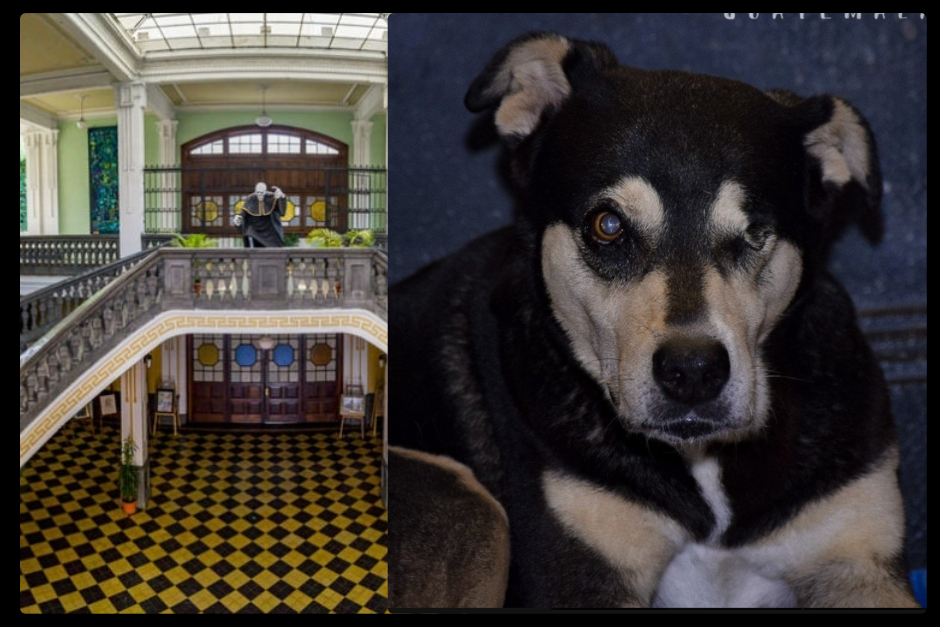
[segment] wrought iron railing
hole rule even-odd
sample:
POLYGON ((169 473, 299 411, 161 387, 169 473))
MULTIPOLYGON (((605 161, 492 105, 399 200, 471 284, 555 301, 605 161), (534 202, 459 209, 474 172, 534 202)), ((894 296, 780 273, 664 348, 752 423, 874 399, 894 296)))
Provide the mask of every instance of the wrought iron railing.
POLYGON ((77 379, 78 375, 89 370, 122 341, 141 329, 162 312, 174 310, 266 310, 356 309, 370 311, 382 319, 387 319, 387 258, 383 252, 370 249, 188 249, 164 247, 143 256, 137 264, 122 273, 51 328, 20 356, 20 433, 77 379))

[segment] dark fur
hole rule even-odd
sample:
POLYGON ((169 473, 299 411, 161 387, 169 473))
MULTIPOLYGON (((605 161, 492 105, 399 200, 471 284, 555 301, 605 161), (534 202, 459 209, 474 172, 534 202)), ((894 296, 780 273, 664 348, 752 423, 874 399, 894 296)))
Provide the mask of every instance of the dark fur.
MULTIPOLYGON (((450 456, 468 465, 506 508, 511 522, 513 560, 507 603, 520 606, 616 606, 637 601, 611 566, 563 532, 545 505, 539 477, 546 468, 562 468, 673 518, 698 539, 705 539, 716 522, 684 460, 672 446, 625 430, 600 387, 576 362, 567 337, 554 317, 541 272, 538 245, 547 226, 558 221, 580 226, 584 199, 628 173, 641 175, 656 187, 667 207, 700 205, 702 189, 712 191, 731 176, 756 193, 748 213, 774 224, 779 235, 803 252, 804 272, 796 295, 764 345, 771 386, 772 418, 760 433, 734 445, 715 445, 734 518, 720 542, 731 548, 758 539, 790 520, 802 506, 832 492, 870 469, 896 440, 884 378, 859 329, 850 297, 823 269, 825 253, 848 205, 867 215, 878 210, 881 186, 874 141, 866 124, 873 166, 867 188, 854 181, 839 189, 822 181, 820 164, 804 150, 803 136, 832 117, 831 97, 801 98, 784 92, 766 94, 736 81, 674 72, 646 72, 616 65, 613 55, 601 45, 576 43, 562 63, 573 92, 562 106, 545 111, 534 134, 509 138, 514 178, 522 205, 515 226, 486 236, 393 287, 390 327, 394 352, 391 441, 397 445, 450 456), (597 424, 605 431, 602 445, 588 443, 587 434, 597 424)), ((637 241, 631 255, 613 258, 600 253, 586 260, 600 277, 628 280, 642 275, 654 264, 665 264, 671 273, 671 320, 699 313, 701 282, 693 267, 708 251, 697 248, 703 225, 692 211, 684 229, 673 229, 655 251, 637 241)), ((481 96, 490 76, 497 71, 515 42, 497 56, 470 88, 466 102, 475 111, 499 104, 481 96)), ((391 492, 411 489, 392 477, 391 492)), ((395 530, 389 558, 395 560, 395 530)), ((391 526, 403 524, 393 512, 391 526)))

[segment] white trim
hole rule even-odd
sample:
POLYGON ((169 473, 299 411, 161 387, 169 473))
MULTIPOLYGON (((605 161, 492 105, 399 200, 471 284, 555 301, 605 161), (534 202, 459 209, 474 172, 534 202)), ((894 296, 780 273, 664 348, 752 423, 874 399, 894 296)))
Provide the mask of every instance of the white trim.
POLYGON ((147 94, 147 104, 146 108, 147 112, 153 113, 162 121, 175 119, 175 106, 160 87, 156 85, 150 84, 146 86, 147 94))
POLYGON ((333 58, 322 55, 311 55, 303 51, 248 49, 240 51, 217 51, 207 50, 197 56, 186 56, 175 54, 163 59, 148 57, 141 66, 139 74, 140 79, 152 83, 177 83, 236 80, 258 81, 271 80, 274 76, 279 80, 288 80, 374 84, 384 84, 387 79, 387 66, 384 59, 355 59, 333 58))
MULTIPOLYGON (((254 332, 301 334, 320 334, 339 333, 360 337, 377 347, 382 353, 388 353, 388 324, 372 312, 356 309, 325 309, 312 311, 176 310, 164 312, 153 318, 134 333, 127 336, 96 363, 82 372, 66 389, 48 404, 46 410, 34 418, 20 434, 20 468, 24 466, 29 460, 75 413, 143 357, 170 338, 199 333, 243 333, 247 330, 254 332), (111 371, 98 366, 102 364, 118 365, 111 371)), ((26 352, 21 357, 21 368, 24 359, 28 358, 26 352)))
POLYGON ((27 75, 20 78, 20 98, 48 95, 56 93, 78 92, 111 87, 114 79, 110 73, 102 66, 78 68, 27 75))
POLYGON ((58 125, 56 116, 27 103, 20 101, 20 118, 22 127, 22 122, 26 122, 32 127, 38 127, 47 130, 52 130, 57 129, 58 125))
POLYGON ((49 18, 64 30, 103 65, 119 81, 129 81, 136 78, 141 57, 125 35, 117 29, 110 19, 99 13, 48 13, 49 18))
POLYGON ((370 120, 376 114, 384 111, 384 99, 385 85, 374 85, 370 86, 357 103, 355 117, 356 120, 370 120))

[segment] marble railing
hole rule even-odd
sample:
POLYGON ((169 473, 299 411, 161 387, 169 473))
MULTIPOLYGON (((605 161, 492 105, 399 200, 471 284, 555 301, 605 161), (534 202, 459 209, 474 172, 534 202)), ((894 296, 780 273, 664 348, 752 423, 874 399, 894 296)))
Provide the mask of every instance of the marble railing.
POLYGON ((20 353, 24 351, 33 343, 78 308, 83 302, 103 288, 116 278, 143 260, 154 251, 150 250, 133 255, 31 293, 20 299, 20 316, 21 320, 20 339, 20 353))
POLYGON ((26 350, 20 356, 20 433, 82 373, 92 368, 124 340, 164 312, 176 310, 222 310, 259 311, 337 309, 353 309, 370 311, 383 320, 387 319, 387 255, 374 249, 188 249, 163 247, 146 255, 62 319, 26 350))
POLYGON ((20 275, 74 275, 114 262, 119 258, 118 235, 64 235, 60 236, 20 236, 20 275))
MULTIPOLYGON (((20 235, 20 275, 59 275, 66 276, 80 274, 119 260, 119 236, 115 234, 103 235, 24 236, 20 235)), ((172 236, 163 234, 145 234, 141 237, 143 250, 157 247, 170 241, 172 236)))

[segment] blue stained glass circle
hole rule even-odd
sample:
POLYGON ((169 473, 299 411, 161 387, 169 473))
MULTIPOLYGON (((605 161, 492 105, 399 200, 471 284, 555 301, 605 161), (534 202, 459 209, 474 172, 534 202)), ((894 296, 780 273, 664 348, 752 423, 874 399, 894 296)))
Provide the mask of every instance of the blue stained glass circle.
POLYGON ((280 344, 274 348, 273 355, 273 359, 276 364, 281 367, 286 367, 291 365, 294 360, 294 350, 290 345, 284 344, 280 344))
POLYGON ((249 367, 255 364, 257 357, 257 355, 255 347, 249 344, 242 344, 237 347, 235 353, 235 359, 239 366, 244 367, 249 367))

